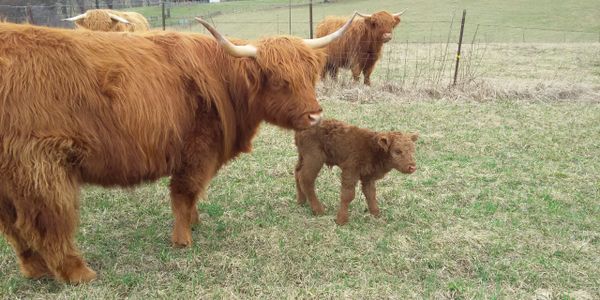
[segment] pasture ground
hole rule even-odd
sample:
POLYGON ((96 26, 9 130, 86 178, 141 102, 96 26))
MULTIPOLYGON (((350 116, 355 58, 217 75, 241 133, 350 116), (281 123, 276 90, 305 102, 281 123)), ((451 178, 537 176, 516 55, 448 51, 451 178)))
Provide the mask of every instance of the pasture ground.
POLYGON ((291 133, 265 124, 254 142, 254 152, 242 156, 222 169, 209 187, 206 199, 200 202, 201 222, 193 231, 194 245, 188 249, 173 249, 169 242, 172 223, 168 194, 168 178, 133 189, 104 189, 86 186, 82 194, 78 244, 89 263, 99 274, 97 282, 72 287, 47 280, 31 281, 21 277, 11 248, 0 237, 0 298, 54 298, 61 299, 132 298, 364 298, 519 299, 535 297, 539 299, 600 299, 600 150, 600 44, 481 44, 471 51, 486 53, 473 71, 473 79, 465 78, 457 88, 446 89, 451 74, 444 70, 442 83, 435 82, 440 63, 429 57, 445 45, 390 43, 399 59, 382 59, 371 88, 349 83, 347 71, 339 83, 323 82, 318 91, 326 116, 378 130, 418 131, 417 157, 418 171, 410 176, 392 172, 376 186, 383 217, 375 219, 364 212, 366 204, 360 191, 351 206, 350 222, 341 228, 333 222, 339 198, 339 169, 323 169, 317 183, 317 193, 327 208, 325 217, 312 217, 309 208, 296 205, 293 170, 297 158, 291 133), (405 64, 402 57, 415 58, 414 62, 405 64))

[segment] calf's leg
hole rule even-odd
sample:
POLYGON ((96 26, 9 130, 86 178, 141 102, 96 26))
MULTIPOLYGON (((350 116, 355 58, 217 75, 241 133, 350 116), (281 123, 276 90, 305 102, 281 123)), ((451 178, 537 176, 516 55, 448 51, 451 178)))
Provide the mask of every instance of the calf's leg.
POLYGON ((339 209, 337 214, 336 223, 339 225, 345 225, 348 221, 348 211, 349 205, 355 196, 355 190, 358 179, 354 174, 351 174, 342 170, 342 174, 341 197, 341 201, 339 209))
POLYGON ((380 216, 380 212, 376 198, 376 196, 375 181, 371 180, 367 181, 362 181, 361 183, 362 191, 365 196, 366 201, 368 206, 368 209, 371 215, 375 217, 379 217, 380 216))
MULTIPOLYGON (((323 155, 319 153, 311 153, 311 155, 303 155, 302 165, 297 172, 297 180, 299 188, 303 195, 308 198, 312 211, 314 215, 322 215, 324 212, 324 206, 319 201, 316 195, 315 188, 315 181, 325 161, 325 159, 323 155)), ((299 204, 301 199, 298 198, 299 204)))

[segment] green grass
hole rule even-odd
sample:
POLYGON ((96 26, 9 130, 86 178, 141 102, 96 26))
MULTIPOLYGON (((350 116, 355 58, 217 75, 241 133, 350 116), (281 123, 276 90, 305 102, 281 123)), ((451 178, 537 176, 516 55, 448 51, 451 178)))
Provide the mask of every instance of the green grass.
POLYGON ((397 129, 421 132, 417 148, 418 172, 409 176, 392 172, 378 184, 378 195, 383 217, 377 220, 363 212, 366 207, 362 194, 352 203, 350 224, 341 228, 333 222, 338 203, 339 171, 324 169, 317 183, 317 192, 327 208, 326 216, 313 217, 307 207, 296 206, 293 172, 296 156, 291 133, 269 126, 264 127, 254 143, 255 151, 226 166, 212 182, 205 200, 199 204, 203 222, 193 232, 195 243, 190 249, 171 249, 169 237, 172 220, 168 200, 167 179, 132 190, 111 190, 89 187, 83 193, 79 245, 92 266, 101 276, 90 285, 68 286, 49 281, 31 281, 22 278, 18 272, 14 255, 4 241, 0 239, 0 290, 5 298, 24 297, 93 298, 100 297, 209 297, 213 298, 250 297, 326 297, 379 298, 384 297, 527 298, 540 289, 550 290, 556 297, 576 292, 599 298, 600 277, 597 270, 600 247, 600 172, 599 105, 590 102, 462 101, 431 100, 403 101, 387 99, 366 103, 326 99, 322 101, 326 114, 355 124, 379 130, 397 129))
MULTIPOLYGON (((453 28, 452 41, 457 40, 462 10, 467 8, 467 19, 465 29, 465 39, 471 41, 477 28, 477 38, 485 42, 600 42, 600 8, 595 0, 561 1, 557 0, 539 1, 508 0, 504 1, 475 1, 471 0, 453 1, 436 1, 432 0, 420 1, 384 0, 375 2, 364 0, 354 0, 325 4, 321 3, 314 6, 314 19, 315 25, 327 15, 349 15, 356 10, 368 13, 383 10, 398 12, 404 9, 408 9, 399 28, 395 32, 395 40, 415 42, 446 42, 453 13, 455 17, 453 28), (582 31, 584 32, 560 32, 551 30, 582 31), (530 28, 525 30, 511 27, 530 28)), ((204 16, 221 13, 211 18, 219 30, 231 36, 254 39, 261 35, 282 34, 289 34, 289 19, 288 0, 267 0, 265 1, 239 1, 210 4, 176 6, 171 9, 171 19, 167 19, 167 24, 179 27, 184 30, 204 30, 196 25, 193 16, 204 16)), ((292 8, 292 19, 291 34, 308 37, 308 8, 303 6, 292 8)), ((151 18, 154 26, 161 27, 160 7, 146 7, 134 9, 151 18)), ((309 1, 293 0, 293 5, 305 4, 309 1)))
MULTIPOLYGON (((367 88, 347 83, 348 71, 344 72, 340 83, 325 82, 317 90, 327 116, 377 130, 399 129, 421 133, 417 148, 418 171, 410 176, 392 172, 376 186, 383 217, 375 219, 364 212, 366 204, 360 192, 351 206, 349 225, 340 227, 333 222, 339 199, 339 169, 323 169, 317 183, 317 193, 327 208, 325 217, 312 217, 309 208, 296 205, 293 170, 297 157, 291 133, 265 124, 254 142, 254 152, 242 156, 222 169, 212 182, 205 199, 198 204, 202 222, 193 229, 194 245, 188 249, 175 249, 170 246, 171 218, 167 178, 135 189, 120 190, 84 187, 78 243, 86 259, 99 275, 97 282, 77 286, 63 285, 50 280, 34 281, 21 278, 13 251, 0 237, 0 298, 94 298, 385 298, 520 299, 546 295, 554 299, 600 299, 600 165, 600 49, 597 44, 482 44, 464 48, 465 57, 482 57, 473 82, 448 90, 452 66, 448 60, 441 85, 427 82, 437 71, 434 56, 442 54, 445 44, 405 44, 401 42, 387 45, 385 55, 376 70, 373 87, 367 88)), ((598 30, 598 22, 588 18, 599 11, 587 1, 565 4, 552 0, 541 6, 512 0, 503 4, 511 9, 489 8, 491 1, 469 1, 469 16, 488 16, 480 20, 514 23, 519 26, 555 26, 598 30)), ((405 21, 395 33, 405 42, 408 33, 428 42, 431 28, 409 23, 411 17, 429 20, 447 17, 450 9, 463 7, 465 2, 438 3, 428 2, 411 3, 405 21)), ((271 20, 279 14, 283 22, 279 32, 287 31, 287 10, 224 14, 214 18, 219 28, 234 36, 251 37, 276 33, 274 25, 257 32, 258 25, 227 24, 226 20, 271 20)), ((372 10, 366 1, 349 1, 316 8, 318 12, 342 14, 355 9, 372 10)), ((258 2, 245 1, 185 8, 193 15, 196 7, 226 7, 248 10, 258 2)), ((394 10, 409 6, 407 1, 380 1, 382 9, 394 10)), ((501 41, 511 42, 507 32, 497 31, 501 41)), ((294 19, 305 13, 305 8, 294 10, 294 19)))

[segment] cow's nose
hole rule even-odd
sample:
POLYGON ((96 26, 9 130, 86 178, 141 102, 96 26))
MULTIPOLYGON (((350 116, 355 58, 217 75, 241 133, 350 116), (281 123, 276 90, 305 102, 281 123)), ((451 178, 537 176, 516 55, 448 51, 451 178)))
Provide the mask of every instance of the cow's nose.
POLYGON ((416 171, 416 166, 409 166, 408 169, 409 172, 412 173, 416 171))
POLYGON ((310 114, 309 115, 310 123, 311 125, 315 125, 318 124, 322 117, 322 113, 318 112, 320 113, 310 114))

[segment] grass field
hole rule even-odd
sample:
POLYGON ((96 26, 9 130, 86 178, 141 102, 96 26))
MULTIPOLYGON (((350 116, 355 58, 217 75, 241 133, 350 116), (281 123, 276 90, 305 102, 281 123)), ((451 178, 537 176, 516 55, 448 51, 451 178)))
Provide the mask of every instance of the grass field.
MULTIPOLYGON (((99 273, 98 281, 73 287, 48 280, 32 281, 20 276, 13 251, 0 237, 0 299, 194 298, 295 298, 410 299, 414 298, 463 299, 600 299, 600 78, 600 43, 480 43, 464 51, 482 59, 471 82, 462 81, 458 88, 448 88, 451 63, 447 62, 442 84, 430 84, 437 72, 434 56, 446 45, 399 42, 385 46, 391 49, 378 66, 372 88, 351 84, 346 71, 338 84, 328 81, 319 85, 318 91, 326 116, 378 130, 403 130, 420 132, 417 148, 418 171, 410 176, 392 172, 376 186, 383 217, 374 220, 367 212, 364 197, 359 192, 350 209, 350 223, 339 227, 333 221, 339 200, 339 169, 323 169, 317 183, 317 193, 327 209, 325 217, 312 217, 309 208, 296 205, 293 169, 297 157, 291 133, 265 124, 254 142, 254 152, 242 156, 222 169, 212 182, 204 200, 199 203, 202 222, 193 229, 194 245, 188 249, 173 249, 170 244, 171 221, 167 178, 135 189, 104 189, 90 186, 83 189, 78 244, 92 268, 99 273)), ((466 6, 484 20, 527 26, 557 26, 590 30, 600 30, 599 12, 593 1, 560 2, 552 0, 536 6, 527 1, 511 0, 490 8, 492 1, 421 2, 410 7, 412 14, 429 20, 446 17, 450 10, 466 6)), ((272 11, 246 12, 263 1, 221 4, 247 11, 214 17, 221 30, 219 19, 272 18, 272 11)), ((367 1, 340 1, 322 8, 334 12, 358 9, 372 10, 367 1)), ((380 1, 383 9, 409 6, 408 1, 380 1)), ((419 39, 427 39, 430 29, 423 26, 421 31, 419 39)), ((258 30, 244 27, 255 37, 258 30)), ((259 33, 269 34, 270 27, 259 33)))
MULTIPOLYGON (((467 8, 467 20, 465 28, 465 37, 469 39, 478 31, 478 38, 486 42, 600 42, 600 6, 593 0, 561 1, 557 0, 537 1, 510 0, 504 1, 475 1, 471 0, 453 1, 441 1, 429 0, 421 1, 383 0, 375 2, 366 0, 346 0, 328 4, 321 3, 314 6, 314 18, 315 25, 327 15, 349 15, 356 10, 367 13, 383 10, 397 12, 408 9, 402 19, 402 23, 395 33, 395 39, 399 41, 422 42, 446 42, 452 16, 455 15, 452 37, 453 41, 457 40, 462 10, 467 8), (553 30, 575 31, 568 33, 553 30)), ((167 19, 167 25, 179 26, 182 30, 204 31, 193 19, 194 16, 213 16, 209 18, 224 33, 236 37, 253 39, 263 35, 290 33, 288 1, 283 0, 239 1, 200 5, 192 5, 174 6, 171 10, 171 19, 167 19)), ((293 0, 291 34, 307 37, 309 32, 308 17, 308 7, 299 5, 309 3, 305 0, 293 0)), ((135 9, 153 19, 153 25, 157 27, 162 26, 160 7, 146 7, 135 9)))

